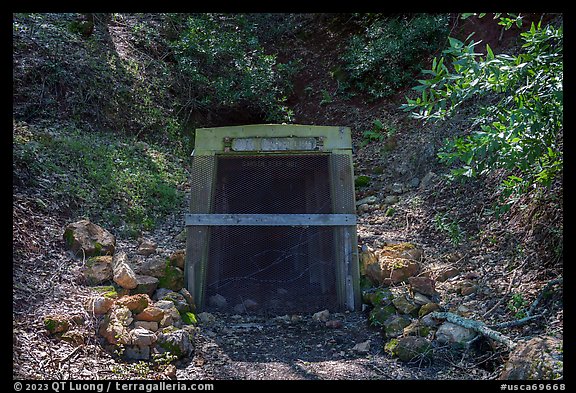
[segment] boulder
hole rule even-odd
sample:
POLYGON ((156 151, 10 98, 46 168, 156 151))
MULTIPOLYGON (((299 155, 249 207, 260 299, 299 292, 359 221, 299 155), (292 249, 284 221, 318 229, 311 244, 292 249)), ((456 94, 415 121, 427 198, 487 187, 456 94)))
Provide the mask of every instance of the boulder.
POLYGON ((88 285, 97 285, 103 282, 111 280, 113 276, 112 265, 113 256, 107 255, 105 256, 94 256, 87 259, 85 264, 82 268, 81 271, 88 285))
POLYGON ((164 275, 159 278, 159 287, 166 288, 175 291, 181 290, 184 286, 184 274, 183 270, 175 266, 168 264, 165 268, 164 275))
POLYGON ((126 306, 121 305, 117 305, 111 310, 110 315, 110 319, 117 321, 124 326, 129 326, 133 322, 133 318, 132 313, 126 306))
POLYGON ((468 342, 472 340, 477 334, 474 330, 470 329, 448 322, 444 322, 440 326, 436 332, 436 340, 441 344, 446 344, 465 347, 468 342))
POLYGON ((430 330, 430 328, 423 323, 418 319, 416 319, 403 329, 403 336, 418 336, 425 337, 429 334, 430 330))
POLYGON ((151 300, 148 295, 144 294, 134 294, 136 295, 124 296, 116 300, 116 305, 120 306, 124 306, 134 313, 137 314, 141 313, 151 302, 151 300))
POLYGON ((114 300, 110 298, 102 296, 96 296, 89 298, 85 305, 85 310, 96 315, 103 315, 107 313, 111 309, 114 304, 114 300))
POLYGON ((136 315, 135 314, 135 319, 139 321, 158 322, 160 322, 164 317, 164 312, 161 308, 154 306, 148 306, 140 313, 136 315))
POLYGON ((393 350, 393 352, 401 361, 407 362, 422 358, 423 357, 429 357, 431 353, 432 346, 430 341, 424 337, 414 336, 407 336, 399 339, 396 345, 393 350))
POLYGON ((169 258, 171 266, 175 266, 183 270, 184 270, 185 266, 185 249, 180 249, 182 250, 178 250, 171 254, 170 258, 169 258))
POLYGON ((157 246, 157 244, 150 240, 146 239, 141 239, 137 252, 139 255, 148 256, 156 252, 157 246))
POLYGON ((127 256, 125 252, 119 252, 114 256, 113 265, 113 280, 119 285, 124 288, 128 289, 132 289, 136 288, 138 284, 137 282, 136 275, 128 263, 127 256))
POLYGON ((418 312, 419 307, 411 301, 404 295, 400 295, 391 300, 394 306, 400 313, 410 315, 416 316, 418 312))
POLYGON ((397 284, 405 281, 410 277, 415 276, 420 270, 420 262, 423 256, 423 250, 410 243, 401 243, 385 246, 381 249, 377 250, 373 253, 375 258, 370 255, 364 259, 364 272, 371 282, 377 285, 386 285, 397 284))
POLYGON ((129 332, 126 326, 125 326, 117 320, 107 317, 103 321, 99 329, 99 334, 106 339, 108 343, 116 345, 120 344, 125 345, 129 345, 130 341, 129 332))
POLYGON ((70 224, 66 227, 63 236, 64 240, 68 248, 73 251, 75 255, 82 255, 88 257, 98 255, 114 255, 116 240, 112 234, 103 228, 87 220, 81 220, 70 224))
POLYGON ((129 292, 132 294, 145 294, 152 297, 158 286, 159 282, 158 278, 152 276, 142 275, 136 274, 136 287, 129 292))
POLYGON ((160 327, 164 327, 172 325, 179 325, 181 318, 180 314, 172 301, 166 300, 158 300, 154 305, 163 311, 163 318, 159 322, 160 327))
POLYGON ((165 258, 159 257, 152 257, 146 259, 142 264, 138 266, 136 270, 138 274, 159 278, 164 276, 166 269, 167 262, 165 258))
POLYGON ((404 328, 408 326, 411 322, 410 318, 409 318, 404 315, 393 315, 386 320, 384 324, 384 332, 387 338, 393 338, 401 336, 403 333, 404 328))
POLYGON ((367 290, 362 293, 362 298, 364 303, 375 306, 373 307, 390 305, 394 297, 390 289, 386 288, 378 287, 380 288, 371 288, 367 290))
POLYGON ((431 302, 426 304, 422 305, 419 310, 418 315, 421 318, 431 313, 440 309, 440 306, 436 303, 431 302))
POLYGON ((153 345, 156 340, 156 336, 152 331, 139 327, 130 331, 130 340, 132 345, 140 347, 149 346, 153 345))
POLYGON ((186 330, 182 329, 170 330, 159 333, 157 338, 156 347, 161 353, 167 352, 180 358, 187 357, 191 355, 193 351, 193 346, 190 335, 186 330))
POLYGON ((391 316, 396 314, 396 308, 392 305, 387 305, 385 306, 377 306, 372 309, 369 314, 369 319, 370 323, 376 326, 384 326, 385 323, 391 316))
POLYGON ((438 294, 435 287, 435 282, 433 279, 426 277, 409 277, 408 280, 413 292, 417 292, 424 295, 433 296, 437 296, 438 294))
POLYGON ((148 321, 135 321, 134 324, 135 328, 141 328, 149 330, 154 332, 158 330, 159 326, 158 322, 148 321))
POLYGON ((181 294, 167 289, 161 288, 161 289, 157 291, 155 295, 158 300, 167 300, 173 303, 173 304, 180 313, 191 311, 191 309, 185 297, 181 294))
POLYGON ((535 337, 525 341, 521 341, 512 351, 499 377, 500 380, 556 380, 563 379, 563 340, 553 337, 535 337))

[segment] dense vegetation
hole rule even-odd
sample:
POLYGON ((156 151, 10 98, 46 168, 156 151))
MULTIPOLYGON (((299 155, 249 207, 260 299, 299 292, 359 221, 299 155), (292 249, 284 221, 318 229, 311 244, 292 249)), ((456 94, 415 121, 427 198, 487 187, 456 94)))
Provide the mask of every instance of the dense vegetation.
MULTIPOLYGON (((135 140, 161 144, 185 157, 192 151, 194 127, 244 122, 294 122, 294 111, 287 103, 303 65, 301 57, 288 58, 289 46, 281 43, 290 39, 311 40, 316 23, 325 23, 341 33, 340 62, 331 68, 330 77, 338 83, 335 93, 310 91, 311 86, 305 88, 306 97, 321 92, 323 105, 332 102, 333 93, 345 100, 360 96, 370 102, 410 88, 422 68, 426 76, 416 88, 422 96, 412 96, 402 106, 424 120, 444 119, 473 100, 479 103, 470 131, 449 139, 439 153, 440 160, 451 166, 454 177, 471 177, 505 169, 503 203, 512 192, 516 198, 538 186, 550 187, 562 172, 562 79, 562 26, 537 23, 522 33, 522 47, 515 53, 494 54, 488 45, 484 56, 476 52, 478 42, 449 37, 450 16, 446 14, 337 14, 324 16, 301 14, 142 14, 15 14, 13 23, 14 45, 14 121, 27 123, 54 118, 72 132, 32 133, 14 138, 15 172, 23 168, 56 176, 70 169, 83 180, 53 189, 83 213, 119 225, 117 211, 125 213, 128 227, 152 228, 155 217, 165 213, 165 207, 149 203, 153 195, 167 196, 171 204, 178 193, 175 186, 185 177, 180 170, 134 161, 135 140), (112 176, 112 164, 121 161, 126 173, 140 173, 136 176, 112 176), (111 43, 110 28, 117 29, 123 39, 111 43), (96 190, 86 190, 95 180, 103 185, 96 190), (103 164, 89 167, 93 159, 103 164)), ((370 119, 371 128, 364 131, 364 144, 392 138, 397 131, 393 121, 384 126, 380 119, 370 119)), ((506 14, 495 21, 513 29, 522 26, 522 18, 506 14)))

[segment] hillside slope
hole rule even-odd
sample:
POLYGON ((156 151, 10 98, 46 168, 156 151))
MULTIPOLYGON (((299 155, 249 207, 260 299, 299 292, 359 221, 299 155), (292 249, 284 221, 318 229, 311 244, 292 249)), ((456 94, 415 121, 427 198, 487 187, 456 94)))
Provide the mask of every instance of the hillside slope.
MULTIPOLYGON (((13 26, 13 377, 19 379, 110 379, 121 378, 240 379, 245 378, 342 379, 497 379, 511 352, 489 342, 455 353, 441 348, 432 362, 407 365, 383 350, 381 332, 368 324, 366 312, 339 316, 347 326, 339 331, 317 329, 309 316, 302 316, 302 322, 271 327, 270 320, 234 320, 222 315, 215 328, 198 330, 195 357, 177 362, 175 371, 163 364, 125 362, 104 349, 98 333, 99 320, 84 309, 85 300, 94 294, 78 272, 85 262, 68 254, 62 235, 67 224, 86 217, 117 235, 118 247, 134 258, 143 238, 155 242, 163 258, 184 247, 182 218, 189 196, 187 160, 193 144, 194 127, 267 122, 263 114, 251 108, 195 108, 178 68, 171 44, 180 31, 177 20, 149 14, 95 15, 92 20, 81 14, 16 14, 13 26), (47 334, 42 318, 56 313, 80 317, 84 345, 76 346, 47 334), (266 326, 258 331, 234 331, 240 322, 266 326), (372 344, 367 354, 354 352, 350 348, 369 339, 372 344), (271 357, 260 356, 257 348, 270 347, 271 357), (281 334, 283 346, 268 340, 276 334, 281 334)), ((362 251, 377 250, 388 244, 410 242, 424 249, 426 275, 435 279, 452 268, 457 272, 451 279, 436 282, 443 309, 492 326, 521 319, 536 300, 539 318, 501 330, 514 341, 547 336, 563 339, 563 286, 546 286, 563 275, 563 207, 562 182, 556 183, 549 194, 536 199, 530 194, 519 199, 508 212, 497 215, 500 172, 463 183, 451 183, 442 176, 450 170, 438 163, 436 154, 446 138, 467 129, 474 105, 446 123, 422 125, 398 109, 411 86, 406 86, 390 96, 375 99, 362 92, 347 96, 337 71, 348 40, 358 29, 349 16, 299 15, 268 15, 284 29, 261 37, 264 48, 284 64, 298 60, 286 104, 293 112, 293 123, 350 126, 353 132, 355 174, 358 179, 356 200, 373 197, 358 206, 358 236, 362 251)), ((500 52, 517 44, 513 34, 488 27, 488 20, 463 22, 451 16, 450 31, 462 39, 474 28, 500 52)))

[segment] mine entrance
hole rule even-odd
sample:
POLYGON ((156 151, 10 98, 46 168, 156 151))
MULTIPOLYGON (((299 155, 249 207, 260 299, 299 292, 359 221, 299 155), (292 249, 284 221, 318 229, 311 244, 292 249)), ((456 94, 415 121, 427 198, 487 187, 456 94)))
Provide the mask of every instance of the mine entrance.
POLYGON ((192 157, 190 213, 185 216, 188 229, 186 260, 186 279, 189 290, 194 294, 198 308, 210 311, 268 313, 311 312, 326 308, 335 310, 359 308, 358 269, 355 225, 354 194, 349 130, 344 128, 284 125, 266 126, 257 125, 197 130, 197 149, 192 157))

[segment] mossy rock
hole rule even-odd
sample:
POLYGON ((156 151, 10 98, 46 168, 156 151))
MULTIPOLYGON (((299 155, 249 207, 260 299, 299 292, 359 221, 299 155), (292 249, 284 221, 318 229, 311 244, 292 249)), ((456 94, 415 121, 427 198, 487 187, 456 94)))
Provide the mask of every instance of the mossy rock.
POLYGON ((49 333, 50 334, 54 334, 63 333, 69 330, 71 326, 71 324, 68 318, 64 316, 60 315, 48 315, 43 319, 44 326, 49 333))
POLYGON ((106 298, 117 299, 119 296, 119 294, 116 287, 115 287, 111 285, 107 286, 95 286, 91 288, 94 290, 102 296, 106 298))
POLYGON ((391 315, 384 323, 384 332, 386 337, 393 338, 401 336, 405 327, 409 326, 411 322, 410 318, 409 318, 404 315, 391 315))
POLYGON ((166 288, 176 292, 180 290, 184 287, 184 272, 179 268, 170 264, 170 262, 167 262, 164 276, 159 278, 159 282, 158 286, 162 288, 166 288))
POLYGON ((401 361, 407 362, 417 360, 426 357, 430 357, 432 352, 432 344, 428 339, 417 336, 407 336, 399 339, 391 352, 398 357, 401 361))
POLYGON ((370 183, 370 177, 363 175, 356 177, 355 182, 355 186, 359 188, 362 188, 368 186, 370 183))
POLYGON ((385 326, 386 321, 392 316, 396 314, 396 310, 394 306, 390 305, 384 306, 378 306, 371 310, 368 318, 371 324, 375 326, 385 326))
POLYGON ((380 306, 386 306, 391 304, 394 297, 391 291, 387 288, 378 287, 380 288, 373 288, 363 292, 362 295, 363 301, 367 304, 371 305, 375 307, 380 306))

